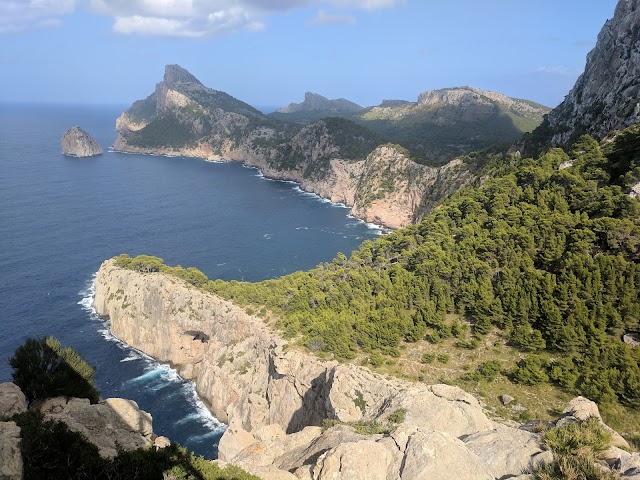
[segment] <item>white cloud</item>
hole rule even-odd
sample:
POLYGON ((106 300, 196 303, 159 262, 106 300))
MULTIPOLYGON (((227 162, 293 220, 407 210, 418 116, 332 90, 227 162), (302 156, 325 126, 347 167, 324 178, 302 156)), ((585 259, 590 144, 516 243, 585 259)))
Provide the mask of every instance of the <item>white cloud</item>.
POLYGON ((11 33, 16 32, 30 28, 50 28, 61 24, 60 16, 73 12, 80 0, 0 0, 0 33, 11 33))
POLYGON ((405 3, 406 0, 0 0, 0 33, 19 31, 28 28, 52 27, 61 24, 60 17, 73 12, 80 3, 89 4, 91 12, 114 18, 113 31, 120 34, 130 34, 193 37, 201 37, 241 30, 260 31, 265 29, 264 17, 298 8, 326 7, 339 10, 349 10, 349 14, 337 13, 330 14, 321 9, 312 24, 354 23, 353 10, 372 10, 392 7, 405 3))
POLYGON ((316 16, 308 23, 315 25, 335 25, 356 24, 356 18, 351 15, 345 15, 331 14, 321 9, 316 16))
MULTIPOLYGON (((393 7, 402 3, 406 0, 91 0, 91 6, 95 12, 115 17, 114 29, 116 33, 129 34, 200 37, 241 30, 260 31, 265 29, 264 18, 271 14, 288 11, 298 8, 324 5, 339 9, 370 10, 393 7)), ((354 15, 338 14, 328 14, 322 9, 311 23, 318 24, 355 23, 354 15)))
POLYGON ((541 72, 550 74, 559 75, 573 75, 574 72, 568 67, 564 65, 547 66, 541 66, 536 69, 537 72, 541 72))

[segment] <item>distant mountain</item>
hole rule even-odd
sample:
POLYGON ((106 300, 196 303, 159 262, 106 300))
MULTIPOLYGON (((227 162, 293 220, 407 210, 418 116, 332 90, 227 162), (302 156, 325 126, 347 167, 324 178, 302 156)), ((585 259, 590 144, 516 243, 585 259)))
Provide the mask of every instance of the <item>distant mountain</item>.
POLYGON ((466 86, 457 88, 449 88, 424 92, 420 94, 417 102, 385 101, 379 106, 370 108, 354 117, 355 121, 401 144, 424 158, 426 163, 441 163, 449 161, 453 158, 493 145, 512 142, 521 137, 523 133, 531 131, 538 126, 550 109, 534 102, 511 98, 501 94, 466 86))
POLYGON ((292 103, 285 107, 278 109, 270 115, 274 118, 303 123, 309 123, 313 121, 332 116, 348 117, 365 109, 361 106, 344 98, 335 99, 331 100, 321 95, 310 92, 306 92, 304 101, 300 103, 292 103))
POLYGON ((363 108, 345 99, 329 100, 319 95, 307 93, 304 102, 290 105, 271 114, 271 118, 300 123, 307 123, 331 116, 338 116, 350 119, 412 151, 415 159, 422 163, 433 165, 443 164, 459 156, 494 145, 514 142, 526 132, 530 132, 538 126, 550 109, 530 101, 511 98, 498 93, 485 91, 470 87, 461 87, 429 91, 420 94, 417 103, 401 100, 384 100, 379 106, 363 108))
POLYGON ((595 48, 588 54, 585 70, 563 102, 549 114, 546 120, 534 133, 529 141, 540 146, 565 146, 570 144, 582 134, 589 134, 600 140, 614 130, 621 130, 640 121, 640 3, 636 0, 620 0, 615 10, 614 17, 606 22, 600 33, 595 48))

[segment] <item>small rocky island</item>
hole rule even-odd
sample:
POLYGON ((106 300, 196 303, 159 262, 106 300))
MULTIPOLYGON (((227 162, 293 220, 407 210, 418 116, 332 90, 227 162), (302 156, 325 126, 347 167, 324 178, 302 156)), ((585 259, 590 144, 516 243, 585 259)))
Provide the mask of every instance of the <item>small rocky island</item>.
POLYGON ((104 152, 100 146, 92 136, 78 126, 74 126, 64 133, 61 140, 62 151, 64 155, 78 157, 87 157, 100 155, 104 152))

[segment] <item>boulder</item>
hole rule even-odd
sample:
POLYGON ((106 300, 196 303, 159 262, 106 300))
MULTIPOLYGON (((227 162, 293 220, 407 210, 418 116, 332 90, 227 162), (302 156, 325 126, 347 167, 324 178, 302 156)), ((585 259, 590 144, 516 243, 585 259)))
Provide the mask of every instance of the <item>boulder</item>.
POLYGON ((629 450, 631 445, 620 435, 607 425, 603 421, 596 403, 582 396, 578 396, 570 401, 566 408, 563 410, 561 418, 557 421, 556 426, 560 427, 577 422, 585 422, 589 417, 594 417, 598 419, 603 427, 611 434, 611 442, 612 446, 619 447, 623 449, 629 450))
POLYGON ((170 446, 171 442, 167 437, 163 436, 158 436, 154 441, 154 447, 157 449, 162 449, 167 447, 170 446))
POLYGON ((506 394, 503 394, 499 396, 501 403, 505 406, 515 401, 515 398, 511 396, 506 394))
POLYGON ((232 423, 228 427, 219 442, 218 448, 219 454, 219 459, 223 461, 229 461, 246 448, 256 442, 256 438, 240 426, 232 423))
POLYGON ((72 430, 83 434, 89 441, 97 446, 102 457, 111 458, 116 456, 118 445, 126 450, 131 450, 149 445, 152 437, 151 422, 151 415, 139 409, 136 403, 130 400, 118 399, 108 399, 92 406, 88 399, 57 397, 40 402, 37 406, 47 420, 62 421, 72 430))
POLYGON ((442 432, 426 432, 418 431, 410 437, 407 445, 400 478, 404 480, 493 480, 494 478, 487 466, 478 456, 467 449, 462 441, 442 432))
POLYGON ((102 148, 98 144, 94 138, 78 126, 74 126, 64 133, 61 139, 61 145, 63 154, 68 156, 81 157, 88 157, 103 154, 102 148))
POLYGON ((21 480, 23 477, 23 465, 20 447, 20 429, 15 422, 0 422, 0 480, 21 480))
POLYGON ((9 418, 15 414, 24 413, 27 409, 27 405, 25 396, 17 385, 10 382, 0 383, 0 418, 5 417, 9 418))
POLYGON ((540 442, 540 436, 523 430, 517 430, 505 427, 499 427, 493 430, 477 433, 467 437, 463 441, 468 449, 482 459, 493 476, 497 478, 523 471, 530 466, 533 459, 543 451, 540 442))
POLYGON ((313 470, 313 480, 385 480, 392 478, 392 472, 397 471, 399 466, 395 464, 393 454, 384 446, 372 440, 362 440, 357 442, 343 443, 327 451, 320 456, 313 470))

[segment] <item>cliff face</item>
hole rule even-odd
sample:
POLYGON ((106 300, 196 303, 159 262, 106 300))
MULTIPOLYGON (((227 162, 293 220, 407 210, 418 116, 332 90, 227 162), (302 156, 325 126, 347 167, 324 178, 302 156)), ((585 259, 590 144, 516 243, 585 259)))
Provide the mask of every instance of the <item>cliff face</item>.
POLYGON ((249 315, 233 304, 192 287, 180 280, 160 273, 144 274, 117 268, 111 260, 103 263, 96 277, 95 308, 99 314, 110 318, 113 333, 125 342, 163 362, 171 363, 183 377, 194 380, 199 394, 207 401, 215 415, 230 425, 219 445, 221 459, 231 461, 264 478, 368 478, 451 478, 451 471, 458 478, 495 478, 517 474, 533 460, 545 458, 536 435, 495 423, 487 418, 476 399, 458 388, 444 385, 427 386, 380 376, 364 368, 319 360, 289 345, 258 318, 249 315), (317 426, 326 418, 345 422, 373 419, 383 422, 400 409, 406 410, 405 419, 387 435, 363 436, 346 426, 334 427, 323 433, 317 426), (487 450, 500 444, 501 456, 489 455, 487 450), (376 463, 375 471, 363 468, 376 463), (285 476, 294 471, 297 477, 285 476))
POLYGON ((78 126, 74 126, 66 132, 61 139, 61 145, 63 154, 76 157, 87 157, 101 155, 103 151, 94 138, 78 126))
POLYGON ((614 130, 620 130, 640 121, 640 3, 636 0, 619 0, 614 17, 606 22, 599 35, 596 46, 588 55, 585 70, 563 102, 549 114, 548 121, 542 124, 538 133, 547 137, 547 142, 553 146, 565 146, 579 135, 585 133, 601 139, 614 130))

